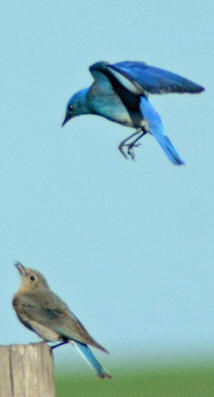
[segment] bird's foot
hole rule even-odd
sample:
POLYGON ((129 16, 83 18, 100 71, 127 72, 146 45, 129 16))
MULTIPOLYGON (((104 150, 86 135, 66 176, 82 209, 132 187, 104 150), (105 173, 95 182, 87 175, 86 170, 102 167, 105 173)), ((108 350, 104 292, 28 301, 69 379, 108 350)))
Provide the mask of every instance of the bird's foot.
POLYGON ((127 145, 128 147, 127 151, 128 155, 133 159, 131 160, 135 160, 135 156, 134 149, 135 148, 141 145, 140 143, 136 144, 131 144, 127 145))
POLYGON ((123 140, 118 147, 119 150, 124 157, 125 158, 127 159, 128 158, 124 150, 124 147, 128 145, 124 144, 123 140))
POLYGON ((129 145, 131 146, 128 146, 127 150, 127 154, 128 154, 134 162, 135 159, 135 154, 133 148, 133 146, 129 145))
POLYGON ((134 149, 135 148, 141 145, 139 144, 141 143, 136 144, 134 143, 126 144, 123 142, 121 142, 118 148, 123 156, 124 156, 127 160, 129 155, 133 161, 135 160, 135 156, 134 149), (127 154, 124 149, 124 148, 127 148, 127 154))
POLYGON ((51 352, 56 348, 65 344, 69 342, 66 340, 67 341, 63 341, 55 345, 51 346, 51 352))

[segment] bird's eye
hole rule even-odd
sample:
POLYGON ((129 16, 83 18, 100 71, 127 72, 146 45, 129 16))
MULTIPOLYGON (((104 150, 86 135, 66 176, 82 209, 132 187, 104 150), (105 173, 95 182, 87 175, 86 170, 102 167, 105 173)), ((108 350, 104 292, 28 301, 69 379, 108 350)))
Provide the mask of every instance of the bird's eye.
POLYGON ((35 279, 36 279, 34 275, 31 275, 30 278, 31 281, 35 281, 35 279))
POLYGON ((73 108, 71 104, 68 108, 69 112, 72 112, 73 108))

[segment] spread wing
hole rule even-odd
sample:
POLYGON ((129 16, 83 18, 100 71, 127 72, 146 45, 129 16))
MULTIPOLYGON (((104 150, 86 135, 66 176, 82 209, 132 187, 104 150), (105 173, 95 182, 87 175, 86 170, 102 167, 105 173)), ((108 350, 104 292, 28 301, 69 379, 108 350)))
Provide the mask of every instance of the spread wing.
POLYGON ((91 66, 89 69, 95 80, 104 80, 108 79, 112 84, 116 82, 133 95, 139 96, 140 95, 145 95, 149 93, 155 94, 170 93, 199 93, 205 90, 203 87, 183 77, 169 71, 148 65, 142 62, 123 61, 112 65, 106 62, 98 62, 91 66))
POLYGON ((166 70, 152 66, 150 66, 143 62, 139 62, 125 61, 126 62, 121 62, 111 65, 110 67, 117 72, 122 74, 131 80, 142 86, 147 93, 157 94, 168 93, 199 93, 205 90, 203 87, 181 76, 166 70))
POLYGON ((21 295, 15 299, 14 307, 18 306, 18 311, 20 319, 30 328, 34 322, 52 330, 59 334, 62 337, 94 346, 104 351, 107 351, 95 341, 89 334, 83 325, 58 296, 51 292, 48 293, 41 291, 35 295, 34 293, 21 295))
POLYGON ((112 65, 103 61, 93 64, 89 69, 90 71, 95 80, 96 81, 105 82, 107 79, 114 86, 117 91, 117 87, 122 87, 129 92, 134 95, 142 95, 145 93, 144 89, 141 84, 138 83, 130 74, 126 73, 120 67, 116 67, 114 66, 118 64, 112 65))

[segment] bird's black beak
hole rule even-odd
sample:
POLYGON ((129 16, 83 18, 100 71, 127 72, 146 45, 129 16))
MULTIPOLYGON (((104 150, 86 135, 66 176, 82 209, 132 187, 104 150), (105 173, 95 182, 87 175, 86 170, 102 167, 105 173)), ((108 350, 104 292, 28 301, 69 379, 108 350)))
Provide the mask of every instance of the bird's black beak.
POLYGON ((62 124, 62 127, 68 122, 70 118, 71 118, 69 114, 67 114, 66 113, 65 118, 62 124))
POLYGON ((24 266, 19 262, 18 262, 16 263, 15 264, 15 265, 21 276, 24 276, 26 274, 26 270, 24 266))

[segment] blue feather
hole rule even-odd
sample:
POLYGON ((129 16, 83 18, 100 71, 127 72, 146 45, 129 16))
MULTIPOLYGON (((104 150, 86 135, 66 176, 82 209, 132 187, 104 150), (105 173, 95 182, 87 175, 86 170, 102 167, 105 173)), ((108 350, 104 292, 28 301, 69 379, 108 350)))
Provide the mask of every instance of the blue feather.
POLYGON ((99 378, 112 378, 111 375, 108 374, 95 357, 89 347, 85 344, 84 344, 77 342, 71 341, 71 343, 73 343, 87 362, 95 371, 99 378))
POLYGON ((192 93, 190 94, 199 93, 204 91, 204 87, 192 81, 172 72, 163 69, 148 65, 143 62, 123 61, 110 66, 114 69, 121 73, 126 75, 127 78, 133 80, 139 84, 149 93, 155 94, 168 93, 192 93))
POLYGON ((149 130, 147 131, 150 133, 154 136, 168 157, 175 165, 181 165, 185 164, 184 162, 176 150, 167 136, 165 135, 163 125, 161 119, 159 115, 152 106, 150 102, 145 98, 141 96, 140 104, 140 108, 142 115, 147 121, 149 130))

